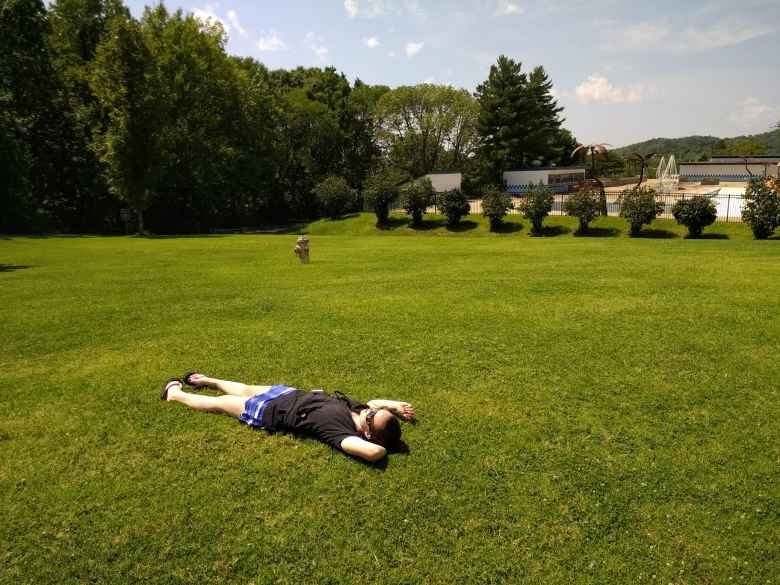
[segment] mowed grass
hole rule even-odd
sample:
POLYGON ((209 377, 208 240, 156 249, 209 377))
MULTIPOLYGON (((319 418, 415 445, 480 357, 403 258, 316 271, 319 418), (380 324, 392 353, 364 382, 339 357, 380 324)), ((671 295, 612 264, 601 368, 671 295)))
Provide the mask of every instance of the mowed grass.
MULTIPOLYGON (((0 416, 0 582, 5 583, 751 583, 777 583, 780 572, 780 406, 780 241, 754 242, 743 226, 720 225, 707 229, 731 239, 691 241, 680 238, 573 237, 569 220, 556 218, 552 237, 528 238, 527 225, 492 236, 476 218, 476 227, 454 234, 435 223, 415 237, 402 221, 375 238, 369 215, 309 225, 313 263, 302 267, 293 256, 294 234, 179 238, 14 238, 0 241, 0 369, 3 377, 0 416), (359 399, 397 398, 414 403, 420 421, 404 428, 410 453, 392 456, 386 466, 369 467, 314 441, 255 432, 233 420, 159 402, 160 383, 190 368, 243 381, 342 391, 359 399)), ((659 222, 652 235, 680 232, 669 222, 659 222)), ((602 220, 603 236, 624 225, 616 220, 602 220)))

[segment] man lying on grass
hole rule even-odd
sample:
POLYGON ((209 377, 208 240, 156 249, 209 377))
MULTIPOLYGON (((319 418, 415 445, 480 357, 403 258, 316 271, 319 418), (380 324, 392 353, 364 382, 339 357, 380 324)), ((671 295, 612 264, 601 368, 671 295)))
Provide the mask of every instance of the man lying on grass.
POLYGON ((164 385, 160 399, 179 402, 199 411, 230 415, 252 427, 265 429, 270 432, 288 432, 292 434, 311 436, 348 454, 373 462, 380 461, 388 452, 400 447, 401 429, 396 416, 408 421, 414 417, 414 411, 410 403, 386 400, 370 400, 366 405, 339 394, 332 396, 321 390, 307 392, 283 385, 267 386, 252 385, 216 379, 197 373, 187 373, 182 379, 172 378, 164 385), (205 387, 223 392, 223 396, 205 396, 182 391, 183 383, 195 387, 205 387))

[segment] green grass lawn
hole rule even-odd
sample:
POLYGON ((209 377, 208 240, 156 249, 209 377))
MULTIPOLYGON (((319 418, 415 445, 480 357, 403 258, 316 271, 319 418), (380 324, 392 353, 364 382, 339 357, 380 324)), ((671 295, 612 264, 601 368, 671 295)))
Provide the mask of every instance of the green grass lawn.
POLYGON ((686 241, 672 222, 656 222, 652 238, 625 238, 625 223, 609 218, 596 223, 600 237, 574 237, 570 219, 554 218, 547 237, 529 237, 527 223, 490 235, 480 219, 453 233, 432 219, 418 235, 400 220, 377 238, 369 215, 299 227, 310 234, 313 263, 302 267, 293 256, 294 234, 166 238, 15 238, 0 240, 0 367, 3 377, 0 417, 0 583, 556 583, 777 584, 780 571, 780 241, 755 241, 741 224, 708 227, 715 239, 686 241), (340 390, 357 398, 408 399, 418 411, 418 424, 404 426, 410 453, 392 456, 383 468, 364 465, 313 441, 265 435, 230 420, 158 401, 159 386, 167 377, 195 368, 227 379, 340 390))

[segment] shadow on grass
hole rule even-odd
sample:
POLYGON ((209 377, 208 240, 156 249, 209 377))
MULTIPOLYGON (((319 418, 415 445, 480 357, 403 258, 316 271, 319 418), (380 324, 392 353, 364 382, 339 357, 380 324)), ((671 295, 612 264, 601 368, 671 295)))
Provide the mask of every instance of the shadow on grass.
POLYGON ((9 272, 31 268, 31 265, 14 265, 0 264, 0 273, 9 272))
POLYGON ((685 234, 684 239, 690 239, 713 240, 728 240, 731 238, 727 234, 715 233, 708 234, 703 234, 698 237, 691 237, 685 234))
POLYGON ((622 230, 615 228, 589 227, 585 232, 575 231, 573 235, 576 237, 620 237, 622 230))
POLYGON ((530 235, 534 237, 555 237, 571 233, 571 228, 561 225, 554 225, 552 226, 543 226, 540 232, 535 232, 532 231, 530 235))
POLYGON ((492 231, 495 233, 499 233, 506 234, 520 232, 523 228, 523 224, 519 223, 511 222, 502 222, 492 231))
POLYGON ((244 229, 242 233, 249 234, 269 234, 273 235, 277 234, 282 235, 289 234, 304 234, 308 233, 308 224, 304 222, 296 222, 291 224, 281 225, 258 226, 244 229))
POLYGON ((659 239, 671 239, 678 238, 681 236, 679 234, 667 230, 659 229, 642 229, 638 234, 631 236, 634 238, 659 239))
POLYGON ((160 239, 184 239, 207 238, 220 238, 229 235, 240 233, 241 232, 231 232, 199 234, 149 234, 142 236, 131 236, 136 238, 143 239, 157 240, 160 239))
POLYGON ((446 220, 442 219, 423 219, 419 226, 414 226, 410 224, 409 227, 415 230, 420 231, 427 231, 439 228, 446 227, 446 220))
POLYGON ((334 217, 329 218, 325 218, 332 222, 343 221, 345 220, 354 218, 359 216, 359 213, 350 213, 348 214, 343 215, 333 218, 334 217))
POLYGON ((410 221, 408 217, 389 217, 387 221, 383 224, 377 226, 378 229, 385 230, 391 230, 400 228, 408 226, 409 222, 410 221))
POLYGON ((454 232, 463 232, 467 231, 472 230, 478 227, 478 223, 470 220, 465 220, 460 222, 454 226, 447 226, 447 231, 454 232))

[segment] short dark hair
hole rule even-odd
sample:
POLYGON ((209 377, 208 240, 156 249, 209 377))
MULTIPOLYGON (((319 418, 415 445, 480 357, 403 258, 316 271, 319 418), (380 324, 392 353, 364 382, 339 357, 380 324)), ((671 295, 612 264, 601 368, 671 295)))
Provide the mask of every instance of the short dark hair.
POLYGON ((375 422, 373 428, 372 439, 379 444, 387 448, 393 448, 399 443, 401 435, 401 427, 398 421, 393 415, 385 419, 386 422, 382 425, 380 425, 375 422))

